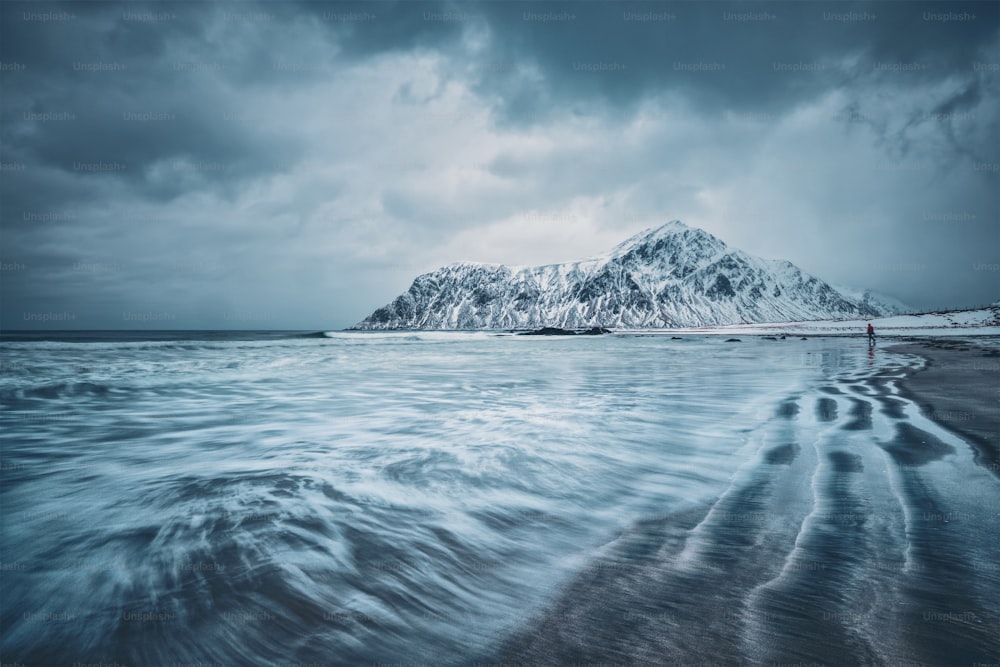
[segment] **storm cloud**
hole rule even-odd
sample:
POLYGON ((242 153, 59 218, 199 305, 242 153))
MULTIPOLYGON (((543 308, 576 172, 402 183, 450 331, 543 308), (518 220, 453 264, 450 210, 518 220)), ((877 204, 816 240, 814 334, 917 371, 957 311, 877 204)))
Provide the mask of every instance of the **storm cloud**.
POLYGON ((405 289, 416 274, 459 259, 532 265, 598 254, 633 233, 677 217, 755 255, 786 259, 835 284, 879 290, 916 308, 977 306, 1000 298, 1000 15, 996 2, 779 3, 427 2, 303 3, 28 3, 0 5, 0 151, 2 328, 337 328, 349 326, 405 289))

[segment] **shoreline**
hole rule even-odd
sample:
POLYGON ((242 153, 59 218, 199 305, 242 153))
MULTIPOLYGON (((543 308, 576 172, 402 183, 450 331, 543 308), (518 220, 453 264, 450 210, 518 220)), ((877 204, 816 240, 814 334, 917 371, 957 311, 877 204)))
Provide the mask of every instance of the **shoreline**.
POLYGON ((975 452, 974 461, 1000 479, 1000 340, 996 346, 986 346, 977 341, 930 338, 916 338, 897 342, 886 349, 892 352, 917 355, 925 360, 924 368, 909 372, 897 385, 902 395, 919 406, 923 415, 969 443, 975 452))
POLYGON ((805 392, 792 392, 760 430, 762 447, 753 460, 713 502, 639 520, 605 545, 575 578, 555 592, 541 613, 507 634, 483 663, 522 664, 831 664, 886 664, 992 664, 1000 648, 998 634, 1000 576, 994 568, 1000 519, 994 505, 999 411, 1000 338, 978 341, 910 337, 879 348, 892 354, 917 355, 926 360, 923 369, 908 368, 903 379, 892 366, 867 375, 842 373, 805 392), (903 404, 915 405, 936 428, 911 423, 903 404), (942 431, 955 434, 971 448, 956 448, 941 439, 942 431), (947 456, 958 464, 936 464, 947 456))

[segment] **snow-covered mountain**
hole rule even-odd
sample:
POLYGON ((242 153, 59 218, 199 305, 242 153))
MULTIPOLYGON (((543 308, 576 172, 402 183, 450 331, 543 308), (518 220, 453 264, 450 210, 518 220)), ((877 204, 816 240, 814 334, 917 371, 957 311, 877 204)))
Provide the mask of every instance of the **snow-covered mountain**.
POLYGON ((735 249, 705 231, 673 221, 629 238, 603 257, 536 267, 513 267, 465 262, 453 264, 416 278, 408 291, 352 328, 357 329, 526 329, 548 326, 568 328, 608 327, 629 328, 656 327, 682 327, 881 316, 900 312, 896 304, 884 302, 868 291, 860 297, 850 296, 785 261, 764 260, 735 249))

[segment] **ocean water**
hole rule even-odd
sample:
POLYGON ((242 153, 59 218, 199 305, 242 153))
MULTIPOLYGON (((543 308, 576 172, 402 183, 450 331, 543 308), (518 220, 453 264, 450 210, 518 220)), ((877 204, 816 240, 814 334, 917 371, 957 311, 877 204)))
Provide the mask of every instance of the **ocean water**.
MULTIPOLYGON (((855 339, 762 340, 727 343, 720 337, 619 336, 559 338, 453 333, 331 334, 186 334, 25 336, 0 342, 0 565, 3 662, 42 665, 105 662, 131 665, 260 665, 465 664, 517 651, 517 638, 546 623, 555 605, 639 527, 692 512, 704 515, 677 553, 657 552, 667 567, 718 574, 719 562, 753 545, 762 507, 785 518, 772 534, 788 536, 767 577, 737 603, 758 614, 729 619, 746 655, 774 657, 758 639, 773 631, 759 625, 814 595, 828 601, 859 583, 855 561, 903 563, 874 573, 901 597, 934 567, 908 568, 928 547, 915 516, 928 474, 954 492, 934 510, 968 518, 953 523, 947 538, 970 567, 963 613, 978 613, 988 627, 996 615, 996 515, 982 512, 982 498, 997 498, 996 478, 976 470, 966 445, 926 420, 893 390, 892 379, 921 360, 867 347, 855 339), (895 443, 908 428, 932 436, 941 448, 910 462, 895 443), (883 493, 900 500, 883 524, 869 520, 861 534, 833 515, 870 515, 883 493), (802 591, 783 567, 828 558, 821 580, 802 591), (747 496, 777 472, 804 465, 781 494, 747 496), (859 493, 842 476, 860 470, 884 476, 859 493), (837 529, 854 555, 826 542, 837 529), (845 438, 828 451, 834 430, 845 438)), ((973 633, 974 656, 992 650, 973 633)), ((803 646, 817 639, 801 628, 803 646)), ((849 631, 850 617, 831 618, 849 631)))

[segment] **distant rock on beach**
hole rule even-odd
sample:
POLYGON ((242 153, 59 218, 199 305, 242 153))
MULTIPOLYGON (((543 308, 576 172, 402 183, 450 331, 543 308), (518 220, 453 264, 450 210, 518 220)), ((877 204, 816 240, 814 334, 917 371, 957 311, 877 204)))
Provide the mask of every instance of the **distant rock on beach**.
POLYGON ((601 327, 594 327, 584 330, 573 330, 556 327, 543 327, 535 330, 523 332, 519 332, 518 335, 560 336, 566 336, 585 335, 590 336, 612 334, 614 331, 601 327))

